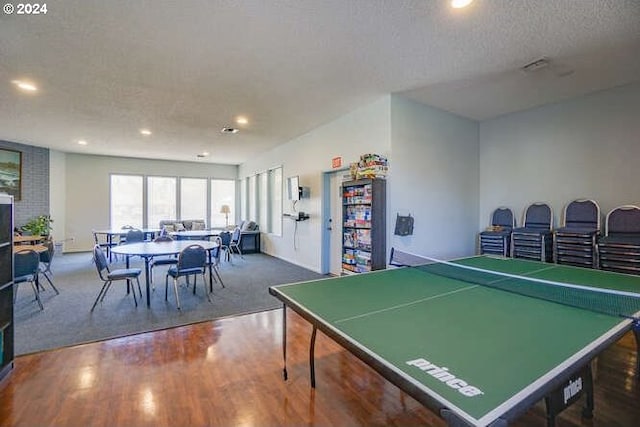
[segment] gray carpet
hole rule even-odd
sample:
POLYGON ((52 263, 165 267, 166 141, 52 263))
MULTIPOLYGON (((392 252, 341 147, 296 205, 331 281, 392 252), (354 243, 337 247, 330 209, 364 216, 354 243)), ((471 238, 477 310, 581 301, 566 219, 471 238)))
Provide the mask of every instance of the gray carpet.
MULTIPOLYGON (((20 284, 15 307, 15 350, 17 355, 182 325, 224 317, 282 307, 278 300, 268 294, 268 286, 322 278, 320 274, 264 254, 246 254, 243 260, 235 256, 233 264, 222 262, 221 275, 226 287, 213 283, 212 304, 207 301, 200 277, 195 296, 191 288, 179 287, 182 310, 177 310, 171 279, 169 283, 169 300, 165 303, 164 292, 164 279, 167 266, 154 268, 155 290, 151 295, 151 308, 147 309, 143 274, 140 279, 144 299, 136 309, 132 296, 126 294, 126 282, 114 282, 102 304, 98 304, 92 313, 90 309, 102 285, 89 253, 56 255, 53 262, 54 283, 61 293, 57 296, 44 279, 45 290, 40 293, 45 309, 40 311, 29 284, 20 284)), ((142 266, 142 261, 132 261, 132 266, 142 266)), ((115 266, 121 268, 124 263, 116 261, 115 266)))

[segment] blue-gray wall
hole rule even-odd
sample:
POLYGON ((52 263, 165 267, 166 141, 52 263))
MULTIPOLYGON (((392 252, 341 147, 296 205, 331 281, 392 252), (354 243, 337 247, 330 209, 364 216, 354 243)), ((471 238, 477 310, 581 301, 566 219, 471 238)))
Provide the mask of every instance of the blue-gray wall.
POLYGON ((640 156, 640 82, 579 97, 562 102, 507 115, 480 123, 480 209, 478 229, 482 229, 489 224, 490 213, 498 206, 505 205, 513 209, 520 225, 525 207, 532 202, 547 202, 554 210, 555 226, 560 223, 565 205, 576 198, 589 198, 599 203, 603 220, 609 210, 621 205, 640 204, 640 194, 638 174, 638 162, 640 156))
POLYGON ((445 258, 473 255, 475 251, 475 242, 479 194, 478 190, 479 166, 478 122, 471 120, 398 96, 393 96, 391 106, 391 152, 390 165, 391 175, 388 197, 389 221, 386 226, 393 232, 397 214, 414 216, 414 234, 410 236, 392 236, 386 246, 414 253, 445 258))
MULTIPOLYGON (((14 223, 16 227, 20 227, 33 217, 50 214, 49 209, 49 149, 0 140, 0 148, 15 150, 22 152, 22 169, 21 200, 15 202, 14 210, 15 214, 14 223)), ((52 228, 55 229, 55 223, 52 228)))

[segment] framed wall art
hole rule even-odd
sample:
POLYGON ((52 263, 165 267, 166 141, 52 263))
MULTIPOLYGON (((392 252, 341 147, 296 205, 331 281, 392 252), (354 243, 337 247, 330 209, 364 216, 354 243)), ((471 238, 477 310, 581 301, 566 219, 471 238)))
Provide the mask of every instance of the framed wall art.
POLYGON ((21 200, 21 195, 22 162, 22 153, 19 151, 1 148, 0 149, 0 193, 5 193, 14 196, 14 200, 21 200))

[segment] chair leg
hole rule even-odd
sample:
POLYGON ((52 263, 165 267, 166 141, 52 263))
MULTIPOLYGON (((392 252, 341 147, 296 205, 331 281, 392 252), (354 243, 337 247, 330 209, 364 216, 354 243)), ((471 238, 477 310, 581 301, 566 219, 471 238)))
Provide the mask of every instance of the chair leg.
POLYGON ((103 299, 103 293, 105 293, 105 290, 107 286, 108 282, 104 282, 102 287, 94 302, 94 303, 90 311, 92 312, 99 301, 103 299))
POLYGON ((106 284, 106 288, 105 286, 104 291, 100 300, 101 304, 103 302, 105 297, 106 297, 106 294, 110 288, 111 287, 112 281, 108 281, 106 284))
POLYGON ((168 274, 165 278, 165 301, 168 301, 168 274))
POLYGON ((174 278, 174 292, 175 292, 177 307, 179 311, 181 309, 180 304, 178 292, 177 279, 178 278, 174 278))
POLYGON ((210 297, 210 293, 208 288, 206 284, 206 280, 204 272, 202 274, 203 285, 207 298, 210 303, 212 302, 210 297))
POLYGON ((31 283, 36 299, 41 310, 44 310, 44 308, 39 295, 39 290, 37 289, 37 285, 35 281, 32 281, 31 283))
MULTIPOLYGON (((193 284, 193 292, 194 296, 196 294, 196 290, 197 276, 195 273, 193 276, 194 283, 193 284)), ((188 275, 187 278, 189 277, 188 275)))
POLYGON ((56 293, 58 295, 59 295, 59 291, 53 283, 51 279, 47 273, 46 274, 46 271, 41 274, 46 278, 50 285, 56 293))
POLYGON ((139 291, 140 298, 142 301, 143 296, 139 280, 139 277, 136 277, 136 279, 139 291))
MULTIPOLYGON (((127 279, 128 287, 131 286, 131 292, 133 296, 134 300, 135 307, 137 307, 138 306, 137 299, 135 291, 135 288, 134 288, 132 283, 129 282, 131 282, 130 279, 127 279)), ((138 284, 139 286, 139 281, 138 284)))
POLYGON ((225 286, 218 271, 217 267, 213 267, 213 270, 215 274, 216 277, 217 275, 218 280, 223 288, 225 287, 225 286))

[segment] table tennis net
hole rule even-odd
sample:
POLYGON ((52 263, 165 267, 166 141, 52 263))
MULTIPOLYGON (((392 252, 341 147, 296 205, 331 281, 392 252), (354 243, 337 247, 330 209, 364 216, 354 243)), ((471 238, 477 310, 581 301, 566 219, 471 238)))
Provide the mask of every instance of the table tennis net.
POLYGON ((552 281, 483 269, 408 253, 392 249, 390 265, 416 268, 427 273, 454 279, 518 294, 615 316, 632 317, 640 314, 640 293, 627 292, 552 281))

